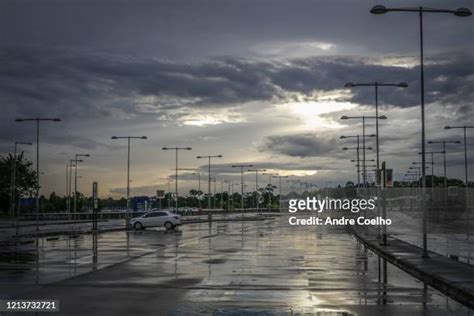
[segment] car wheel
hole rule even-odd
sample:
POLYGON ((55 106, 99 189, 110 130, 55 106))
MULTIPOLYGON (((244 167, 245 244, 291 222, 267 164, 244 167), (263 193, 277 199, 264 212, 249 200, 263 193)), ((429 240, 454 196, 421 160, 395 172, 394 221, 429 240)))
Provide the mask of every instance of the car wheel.
POLYGON ((134 228, 137 230, 139 230, 143 229, 143 225, 139 222, 137 222, 134 224, 134 228))
POLYGON ((164 225, 167 230, 170 230, 174 228, 174 225, 170 222, 169 221, 164 224, 164 225))

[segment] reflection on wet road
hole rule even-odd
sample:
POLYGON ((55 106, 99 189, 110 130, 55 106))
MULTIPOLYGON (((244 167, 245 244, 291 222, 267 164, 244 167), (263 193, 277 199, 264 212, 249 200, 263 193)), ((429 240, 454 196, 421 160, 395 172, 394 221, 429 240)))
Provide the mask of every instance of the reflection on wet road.
POLYGON ((2 253, 0 269, 1 297, 60 299, 61 315, 129 315, 133 314, 208 315, 237 315, 258 313, 264 315, 312 314, 325 315, 372 315, 391 314, 427 315, 470 314, 468 309, 430 288, 425 289, 423 284, 369 252, 348 233, 329 231, 325 228, 309 226, 288 227, 285 220, 276 219, 258 221, 199 223, 182 226, 179 232, 169 233, 160 230, 137 232, 112 232, 94 236, 88 235, 54 240, 38 239, 38 257, 35 244, 23 244, 2 253), (386 274, 382 268, 387 265, 386 274))

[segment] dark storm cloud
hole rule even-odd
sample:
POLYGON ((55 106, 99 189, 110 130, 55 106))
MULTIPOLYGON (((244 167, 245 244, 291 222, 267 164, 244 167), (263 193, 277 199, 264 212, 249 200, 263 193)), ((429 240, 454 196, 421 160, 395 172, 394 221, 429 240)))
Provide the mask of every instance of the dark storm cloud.
POLYGON ((318 157, 327 156, 335 151, 339 151, 339 148, 335 147, 336 139, 325 136, 317 135, 309 133, 303 134, 276 136, 268 136, 266 139, 264 144, 261 149, 263 152, 268 150, 275 153, 293 157, 318 157))
MULTIPOLYGON (((346 81, 362 82, 380 80, 387 82, 407 81, 410 87, 404 91, 385 87, 380 94, 380 102, 401 107, 414 106, 419 103, 418 68, 408 68, 374 65, 357 58, 341 57, 325 57, 290 60, 285 62, 276 60, 265 62, 246 59, 224 58, 197 64, 185 64, 105 54, 56 50, 32 49, 11 49, 0 52, 0 101, 16 108, 17 113, 40 114, 46 112, 78 117, 106 116, 118 111, 127 114, 147 114, 150 110, 166 117, 168 111, 185 108, 216 107, 225 107, 249 101, 268 101, 287 98, 288 93, 298 93, 306 95, 310 98, 313 91, 329 91, 341 88, 346 81), (155 97, 152 101, 139 101, 138 97, 155 97)), ((473 78, 472 56, 461 55, 440 64, 431 64, 426 67, 427 102, 448 102, 463 105, 474 96, 472 90, 473 78)), ((362 88, 354 89, 353 103, 373 104, 373 90, 362 88)))
MULTIPOLYGON (((382 53, 417 52, 416 14, 394 14, 379 16, 368 13, 375 1, 335 0, 258 0, 202 0, 198 1, 182 0, 161 0, 157 1, 141 0, 97 0, 93 1, 73 0, 43 0, 39 1, 25 0, 4 0, 0 12, 0 29, 9 31, 3 33, 0 45, 19 45, 24 44, 82 48, 86 47, 117 52, 121 54, 138 54, 176 60, 200 60, 213 56, 229 55, 238 56, 250 56, 255 45, 278 42, 283 43, 317 41, 331 43, 348 51, 368 52, 364 55, 382 53)), ((450 15, 426 15, 425 38, 427 44, 432 43, 439 47, 453 47, 465 49, 472 46, 472 41, 465 40, 473 35, 469 19, 460 19, 450 15)), ((471 0, 422 0, 423 6, 444 8, 469 7, 473 4, 471 0)), ((387 6, 418 6, 421 2, 393 0, 386 0, 382 3, 387 6)), ((271 55, 271 49, 263 52, 271 55)))

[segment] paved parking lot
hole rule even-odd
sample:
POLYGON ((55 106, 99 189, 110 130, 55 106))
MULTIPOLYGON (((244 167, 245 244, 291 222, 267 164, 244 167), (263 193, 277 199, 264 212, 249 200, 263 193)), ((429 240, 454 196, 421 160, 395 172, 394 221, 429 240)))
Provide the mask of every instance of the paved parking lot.
POLYGON ((425 289, 423 284, 395 267, 388 264, 386 283, 380 275, 379 264, 384 262, 356 241, 354 237, 342 231, 333 231, 320 227, 289 227, 284 219, 274 218, 263 221, 217 222, 188 224, 171 233, 161 229, 129 232, 119 231, 95 235, 83 235, 73 238, 60 236, 53 238, 40 238, 35 242, 12 247, 2 252, 0 266, 0 297, 59 299, 61 315, 226 315, 258 314, 265 315, 295 315, 305 313, 323 315, 398 315, 402 314, 417 315, 467 315, 471 311, 431 288, 425 289))

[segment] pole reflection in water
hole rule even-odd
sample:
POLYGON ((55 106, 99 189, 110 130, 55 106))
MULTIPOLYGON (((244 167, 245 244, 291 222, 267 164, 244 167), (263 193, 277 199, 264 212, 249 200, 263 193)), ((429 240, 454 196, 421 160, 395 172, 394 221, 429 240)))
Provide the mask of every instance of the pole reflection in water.
POLYGON ((36 266, 36 271, 35 276, 36 274, 35 280, 35 284, 39 284, 39 266, 40 264, 39 259, 40 261, 39 252, 39 239, 37 235, 35 239, 36 258, 35 264, 36 266))
POLYGON ((383 285, 382 283, 383 293, 383 297, 382 304, 385 305, 387 304, 387 292, 388 278, 387 263, 386 259, 382 258, 383 279, 383 285))
POLYGON ((241 253, 241 274, 240 276, 242 281, 243 268, 244 260, 243 261, 244 244, 244 225, 243 216, 241 219, 241 253))
POLYGON ((177 232, 174 232, 174 236, 175 240, 174 239, 175 247, 175 270, 174 268, 175 279, 179 278, 178 277, 178 254, 179 240, 178 236, 179 236, 177 232))
POLYGON ((130 234, 129 236, 130 232, 127 230, 125 231, 126 237, 126 243, 127 255, 129 258, 130 254, 130 234))
POLYGON ((211 243, 212 237, 212 221, 209 221, 208 224, 208 236, 209 234, 208 243, 208 280, 212 279, 211 278, 211 255, 212 247, 211 243))
POLYGON ((98 239, 98 235, 97 231, 93 231, 92 234, 92 242, 93 240, 92 247, 93 254, 92 261, 92 270, 97 270, 98 260, 98 242, 97 237, 98 239))

